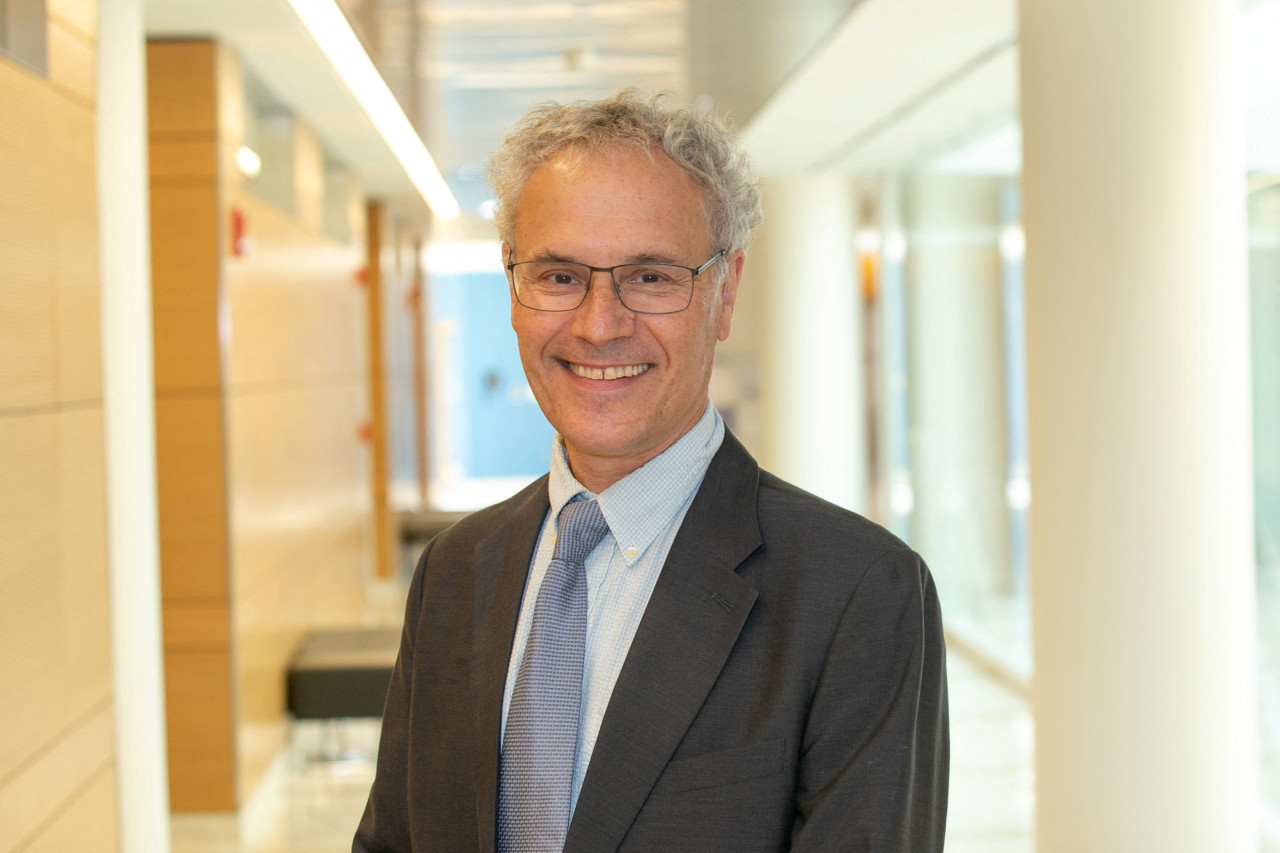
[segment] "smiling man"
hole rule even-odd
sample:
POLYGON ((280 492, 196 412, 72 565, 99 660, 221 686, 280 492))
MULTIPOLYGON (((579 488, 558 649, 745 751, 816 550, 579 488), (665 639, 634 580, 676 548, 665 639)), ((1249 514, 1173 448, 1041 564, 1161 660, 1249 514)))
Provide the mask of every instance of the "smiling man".
POLYGON ((745 158, 719 119, 627 93, 606 101, 539 108, 523 119, 490 163, 511 296, 511 315, 529 385, 556 432, 549 474, 507 501, 473 515, 433 540, 420 559, 409 594, 400 654, 387 700, 377 776, 353 845, 354 852, 467 851, 941 851, 944 837, 948 763, 946 680, 940 616, 932 577, 917 555, 881 528, 762 472, 707 400, 715 346, 729 336, 750 234, 761 219, 758 194, 745 158))

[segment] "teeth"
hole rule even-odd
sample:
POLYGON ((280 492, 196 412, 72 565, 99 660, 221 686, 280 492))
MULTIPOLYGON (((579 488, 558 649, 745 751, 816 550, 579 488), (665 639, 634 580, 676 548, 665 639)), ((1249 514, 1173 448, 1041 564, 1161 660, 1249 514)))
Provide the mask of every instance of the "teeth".
POLYGON ((628 365, 616 367, 612 366, 604 368, 593 368, 571 363, 571 368, 576 375, 585 378, 597 380, 611 380, 636 376, 648 370, 649 364, 628 365))

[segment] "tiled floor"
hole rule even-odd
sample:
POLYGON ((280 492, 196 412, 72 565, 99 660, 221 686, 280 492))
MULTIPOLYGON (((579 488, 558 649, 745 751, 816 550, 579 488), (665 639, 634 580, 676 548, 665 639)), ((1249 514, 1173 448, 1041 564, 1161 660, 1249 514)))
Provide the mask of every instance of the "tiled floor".
MULTIPOLYGON (((309 761, 307 755, 341 754, 342 749, 371 752, 377 737, 376 722, 351 722, 341 731, 342 743, 324 724, 308 723, 297 728, 290 754, 280 756, 241 816, 183 815, 173 818, 172 853, 347 853, 374 773, 370 760, 309 761)), ((1033 843, 1032 727, 1027 703, 961 657, 953 654, 949 662, 953 754, 947 853, 1032 853, 1033 843)))

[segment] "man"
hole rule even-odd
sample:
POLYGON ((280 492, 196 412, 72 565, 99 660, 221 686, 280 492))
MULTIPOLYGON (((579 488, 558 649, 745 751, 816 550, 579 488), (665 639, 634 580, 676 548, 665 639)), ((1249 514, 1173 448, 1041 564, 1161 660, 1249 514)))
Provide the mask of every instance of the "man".
POLYGON ((522 121, 490 164, 521 359, 534 395, 557 432, 549 474, 504 503, 476 513, 435 539, 422 555, 410 589, 401 649, 387 701, 376 780, 353 846, 355 853, 560 850, 593 853, 616 851, 941 851, 947 798, 948 744, 944 649, 935 587, 921 559, 885 530, 762 472, 724 425, 707 398, 715 345, 729 335, 750 232, 760 221, 758 195, 744 158, 718 120, 625 93, 609 101, 538 109, 522 121))

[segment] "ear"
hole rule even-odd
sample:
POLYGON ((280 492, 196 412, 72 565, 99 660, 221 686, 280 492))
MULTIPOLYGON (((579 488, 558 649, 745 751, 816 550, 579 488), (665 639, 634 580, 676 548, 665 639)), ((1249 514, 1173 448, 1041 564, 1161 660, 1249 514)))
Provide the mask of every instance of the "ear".
POLYGON ((733 312, 738 293, 738 289, 745 262, 745 251, 741 249, 736 249, 726 257, 727 270, 720 294, 721 306, 717 337, 719 341, 723 342, 729 337, 733 312))

